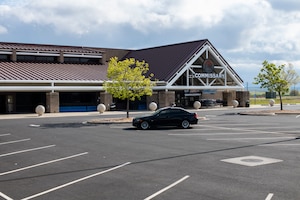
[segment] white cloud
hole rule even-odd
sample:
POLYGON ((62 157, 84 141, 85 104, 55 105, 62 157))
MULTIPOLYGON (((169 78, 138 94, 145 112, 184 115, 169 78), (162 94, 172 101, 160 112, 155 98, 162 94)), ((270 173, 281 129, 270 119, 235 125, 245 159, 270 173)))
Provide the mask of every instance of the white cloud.
MULTIPOLYGON (((260 67, 262 60, 290 62, 294 64, 295 68, 300 70, 299 54, 300 50, 300 4, 299 0, 209 0, 87 0, 7 0, 0 2, 0 34, 10 39, 8 35, 18 36, 18 41, 23 36, 17 32, 19 25, 26 28, 32 39, 43 38, 45 43, 61 41, 80 39, 84 42, 101 46, 106 41, 113 42, 115 39, 118 47, 125 48, 135 47, 140 48, 162 44, 167 44, 207 38, 212 41, 214 45, 225 53, 225 59, 230 61, 233 66, 237 66, 239 71, 247 77, 250 72, 260 67), (69 35, 71 39, 65 37, 69 35)), ((74 45, 79 43, 70 41, 69 43, 74 45)), ((27 37, 23 37, 26 43, 27 37)))
MULTIPOLYGON (((50 1, 46 0, 28 0, 19 5, 12 5, 10 8, 10 14, 18 18, 25 23, 33 23, 43 25, 52 25, 56 30, 66 32, 73 32, 77 34, 83 34, 90 31, 101 30, 102 27, 125 25, 130 26, 139 31, 145 32, 158 29, 166 29, 175 27, 179 29, 190 29, 188 28, 206 29, 219 24, 226 17, 227 13, 235 13, 238 21, 238 15, 244 16, 243 10, 247 12, 249 6, 256 9, 261 3, 257 0, 242 1, 240 0, 229 0, 225 1, 215 0, 206 1, 192 0, 100 0, 91 0, 87 1, 83 0, 54 0, 50 1)), ((251 15, 248 11, 247 15, 251 15)))
POLYGON ((5 27, 0 25, 0 34, 3 34, 8 32, 7 28, 5 28, 5 27))

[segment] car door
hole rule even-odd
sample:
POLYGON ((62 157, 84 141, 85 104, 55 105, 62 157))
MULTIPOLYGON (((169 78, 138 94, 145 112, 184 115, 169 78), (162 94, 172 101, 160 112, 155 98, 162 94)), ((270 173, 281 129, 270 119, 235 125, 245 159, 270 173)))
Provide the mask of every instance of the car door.
POLYGON ((164 110, 162 110, 157 116, 155 119, 156 120, 152 123, 155 123, 155 125, 160 126, 166 126, 171 125, 172 121, 171 117, 170 116, 170 110, 168 109, 164 110))
POLYGON ((183 119, 184 119, 184 114, 186 114, 182 111, 178 109, 175 109, 171 111, 170 114, 170 125, 174 125, 176 126, 180 125, 183 119))

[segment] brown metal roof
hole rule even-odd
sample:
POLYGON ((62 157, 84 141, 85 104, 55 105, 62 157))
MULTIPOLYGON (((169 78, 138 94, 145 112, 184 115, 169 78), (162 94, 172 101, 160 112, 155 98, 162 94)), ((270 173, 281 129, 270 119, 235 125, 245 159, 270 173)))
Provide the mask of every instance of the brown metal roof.
POLYGON ((71 64, 47 63, 35 63, 13 62, 0 62, 0 80, 31 80, 29 81, 36 80, 40 80, 63 81, 102 81, 107 79, 107 65, 97 65, 71 64))
MULTIPOLYGON (((14 62, 0 62, 0 80, 56 80, 89 81, 102 81, 107 79, 107 66, 105 65, 70 64, 50 63, 36 63, 14 62)), ((169 81, 192 56, 203 46, 209 41, 207 39, 182 43, 156 47, 130 51, 123 59, 130 58, 134 58, 138 60, 145 60, 149 65, 149 73, 153 73, 155 78, 161 81, 169 81)), ((30 51, 61 52, 59 51, 74 53, 100 53, 107 49, 84 47, 68 46, 46 45, 34 44, 14 43, 0 42, 0 49, 5 50, 5 49, 10 50, 14 49, 22 51, 30 51)))
POLYGON ((13 50, 13 49, 21 51, 34 51, 53 52, 58 52, 63 51, 61 52, 78 53, 99 53, 103 52, 103 49, 99 48, 90 47, 68 46, 50 45, 44 44, 45 45, 37 44, 36 44, 16 43, 0 42, 0 49, 6 50, 5 49, 9 50, 13 50))
POLYGON ((205 44, 209 40, 204 40, 194 41, 170 45, 151 48, 132 51, 127 54, 123 59, 130 58, 134 58, 137 60, 143 60, 149 64, 149 73, 153 73, 155 78, 161 81, 167 81, 178 71, 179 71, 183 64, 187 62, 196 51, 205 44))

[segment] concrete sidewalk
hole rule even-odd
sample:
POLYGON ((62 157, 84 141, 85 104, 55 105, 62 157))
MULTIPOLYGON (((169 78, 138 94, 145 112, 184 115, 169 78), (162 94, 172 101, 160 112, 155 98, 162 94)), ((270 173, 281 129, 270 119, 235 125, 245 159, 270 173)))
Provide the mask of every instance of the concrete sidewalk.
MULTIPOLYGON (((233 110, 238 113, 240 114, 251 115, 262 115, 267 114, 265 115, 286 114, 291 114, 300 115, 300 110, 296 109, 298 110, 285 109, 282 111, 279 110, 279 105, 274 105, 276 106, 271 107, 267 105, 251 105, 251 106, 247 108, 241 107, 234 108, 231 106, 225 107, 221 107, 209 108, 194 110, 196 109, 186 109, 192 112, 198 111, 211 110, 233 110), (247 109, 246 111, 238 111, 241 110, 242 108, 242 110, 247 109)), ((47 118, 61 117, 84 116, 92 116, 96 117, 103 116, 111 116, 126 117, 126 111, 104 111, 106 112, 100 114, 99 112, 95 111, 93 112, 72 112, 50 113, 46 113, 41 116, 37 116, 39 115, 35 113, 23 114, 0 114, 0 120, 9 119, 33 118, 47 118)), ((152 113, 153 111, 148 110, 144 110, 142 111, 130 111, 130 114, 137 114, 144 115, 142 114, 152 113)))
MULTIPOLYGON (((92 116, 96 117, 103 116, 112 116, 110 115, 126 117, 126 111, 105 111, 105 112, 100 114, 100 113, 96 111, 94 112, 71 112, 51 113, 44 113, 43 115, 39 116, 39 115, 35 113, 23 114, 0 114, 0 120, 8 119, 12 119, 31 118, 47 118, 64 117, 83 116, 92 116)), ((150 113, 153 111, 130 111, 130 114, 135 113, 139 114, 150 113)))

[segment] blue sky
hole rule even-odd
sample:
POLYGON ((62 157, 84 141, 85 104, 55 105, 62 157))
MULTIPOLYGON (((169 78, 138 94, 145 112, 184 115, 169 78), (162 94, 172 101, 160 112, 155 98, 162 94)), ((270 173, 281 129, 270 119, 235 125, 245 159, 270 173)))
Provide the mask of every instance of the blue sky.
POLYGON ((278 64, 286 64, 291 63, 300 76, 300 0, 294 0, 198 0, 63 0, 0 0, 0 41, 5 42, 37 43, 44 44, 71 45, 131 49, 137 49, 191 41, 203 39, 209 39, 227 61, 242 78, 246 84, 251 85, 254 77, 258 74, 264 60, 278 64))

